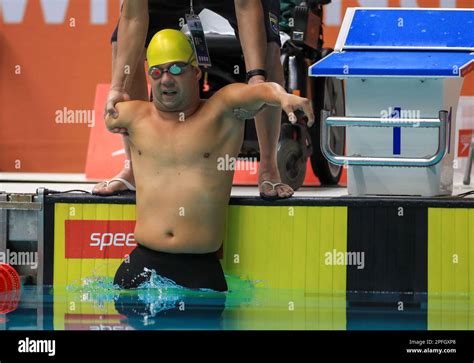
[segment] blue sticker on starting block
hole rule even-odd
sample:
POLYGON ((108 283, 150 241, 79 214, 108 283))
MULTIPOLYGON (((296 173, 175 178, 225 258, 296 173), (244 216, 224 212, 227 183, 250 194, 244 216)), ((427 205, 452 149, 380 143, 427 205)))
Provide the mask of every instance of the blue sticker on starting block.
POLYGON ((452 48, 459 49, 474 50, 474 10, 442 9, 405 9, 394 8, 390 9, 356 9, 350 27, 343 49, 355 48, 359 49, 376 48, 393 48, 400 49, 418 47, 422 47, 426 49, 443 48, 448 51, 452 48))
MULTIPOLYGON (((400 155, 401 153, 401 128, 399 127, 394 127, 393 130, 393 154, 396 155, 400 155)), ((393 112, 391 116, 391 118, 400 118, 401 116, 401 107, 395 107, 393 112)))
POLYGON ((393 154, 396 155, 400 155, 401 153, 401 128, 399 127, 394 127, 393 130, 393 139, 394 137, 393 146, 393 154))

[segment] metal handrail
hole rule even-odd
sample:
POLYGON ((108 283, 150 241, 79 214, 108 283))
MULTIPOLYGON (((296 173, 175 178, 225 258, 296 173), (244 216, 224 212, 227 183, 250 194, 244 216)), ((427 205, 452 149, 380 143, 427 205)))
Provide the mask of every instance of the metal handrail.
POLYGON ((448 111, 439 111, 439 119, 407 119, 360 117, 330 117, 330 111, 323 110, 321 113, 321 149, 323 154, 329 162, 338 165, 382 166, 393 167, 429 167, 438 164, 444 157, 446 153, 446 139, 448 123, 448 111), (331 127, 393 127, 416 128, 439 128, 438 147, 437 152, 433 155, 421 158, 413 157, 373 157, 356 155, 344 156, 335 154, 330 145, 330 131, 331 127))

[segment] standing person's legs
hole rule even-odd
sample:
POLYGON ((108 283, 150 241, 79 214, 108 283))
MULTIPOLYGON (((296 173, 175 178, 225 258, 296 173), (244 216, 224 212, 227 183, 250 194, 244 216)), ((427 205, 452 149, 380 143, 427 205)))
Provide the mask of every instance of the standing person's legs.
MULTIPOLYGON (((289 197, 293 195, 293 189, 289 186, 285 184, 279 184, 274 188, 267 183, 261 184, 265 181, 271 181, 272 183, 281 182, 279 171, 277 165, 277 147, 280 133, 282 108, 278 107, 267 107, 256 116, 256 127, 260 151, 259 180, 259 190, 266 196, 270 196, 289 197)), ((277 83, 284 87, 284 75, 282 66, 280 62, 280 44, 273 41, 267 44, 266 61, 267 81, 277 83)))
MULTIPOLYGON (((279 184, 274 188, 267 183, 261 184, 265 181, 269 181, 273 183, 280 183, 281 179, 277 164, 277 148, 280 132, 282 111, 280 107, 267 107, 256 116, 256 127, 260 151, 259 182, 259 189, 262 194, 266 196, 278 196, 282 198, 293 196, 293 189, 289 186, 285 184, 279 184)), ((264 19, 267 41, 266 61, 267 81, 277 83, 284 87, 284 72, 280 60, 280 52, 281 44, 279 30, 280 0, 261 0, 265 19, 264 19)))
MULTIPOLYGON (((94 194, 105 195, 110 195, 125 190, 130 189, 120 180, 124 180, 132 185, 135 185, 128 136, 123 135, 123 141, 126 158, 123 169, 114 177, 112 178, 110 182, 103 182, 99 183, 94 187, 93 192, 94 194)), ((148 93, 146 76, 145 71, 143 66, 138 66, 132 78, 130 89, 130 96, 131 100, 139 100, 148 101, 148 93)), ((114 72, 117 53, 117 41, 112 41, 112 73, 114 72)), ((144 65, 145 57, 145 48, 139 62, 139 64, 144 65)))
MULTIPOLYGON (((289 186, 285 184, 280 184, 281 180, 277 165, 277 148, 281 125, 281 108, 277 107, 266 107, 263 111, 258 114, 256 118, 256 129, 259 143, 260 153, 259 178, 258 180, 259 190, 265 197, 278 197, 282 198, 289 197, 293 194, 293 189, 289 186), (274 189, 271 184, 266 183, 262 184, 265 180, 274 183, 279 183, 274 189)), ((280 49, 281 45, 279 31, 280 0, 261 0, 263 9, 264 21, 267 41, 266 60, 267 80, 284 86, 284 76, 283 69, 280 62, 280 49)), ((219 14, 227 19, 238 35, 238 31, 234 3, 233 1, 207 0, 202 0, 198 2, 201 7, 205 7, 219 14)))

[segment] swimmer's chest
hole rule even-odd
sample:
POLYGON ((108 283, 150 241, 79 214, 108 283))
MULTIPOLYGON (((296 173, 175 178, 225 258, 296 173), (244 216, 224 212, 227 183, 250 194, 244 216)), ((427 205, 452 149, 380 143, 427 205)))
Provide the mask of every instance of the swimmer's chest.
POLYGON ((203 110, 196 115, 182 121, 170 122, 160 122, 156 120, 150 120, 136 129, 131 140, 132 152, 137 159, 152 159, 155 163, 163 165, 174 165, 179 164, 193 166, 211 166, 215 164, 216 160, 225 155, 236 156, 240 150, 243 138, 243 123, 236 120, 219 119, 210 113, 203 110))

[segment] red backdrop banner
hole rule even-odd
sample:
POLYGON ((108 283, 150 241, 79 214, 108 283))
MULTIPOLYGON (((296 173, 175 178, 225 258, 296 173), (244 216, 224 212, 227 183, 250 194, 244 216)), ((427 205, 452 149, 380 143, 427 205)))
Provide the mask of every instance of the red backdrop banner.
MULTIPOLYGON (((89 139, 92 129, 103 122, 101 112, 94 112, 96 97, 103 97, 105 91, 97 85, 110 83, 111 63, 110 35, 118 19, 120 8, 120 0, 1 0, 0 8, 0 171, 16 172, 68 172, 81 173, 85 171, 89 139)), ((326 46, 332 46, 335 42, 346 8, 350 6, 456 7, 463 8, 473 8, 474 2, 470 0, 333 0, 331 5, 326 6, 325 21, 325 32, 326 46)), ((463 95, 474 95, 474 84, 469 77, 464 86, 463 95)), ((104 152, 102 164, 110 162, 113 171, 117 166, 113 155, 104 152)), ((121 145, 120 135, 113 135, 117 140, 116 145, 121 145)))

